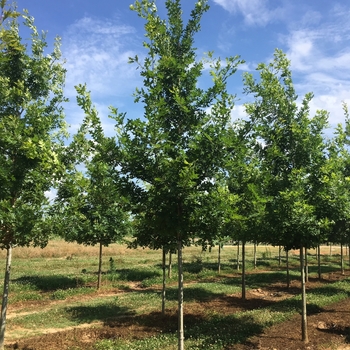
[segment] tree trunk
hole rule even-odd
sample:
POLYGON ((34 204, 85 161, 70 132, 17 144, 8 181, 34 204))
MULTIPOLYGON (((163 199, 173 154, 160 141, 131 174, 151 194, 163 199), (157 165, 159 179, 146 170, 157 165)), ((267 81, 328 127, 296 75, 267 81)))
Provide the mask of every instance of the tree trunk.
POLYGON ((330 256, 332 256, 332 243, 330 243, 330 256))
POLYGON ((240 255, 240 245, 238 240, 237 245, 237 270, 240 270, 240 263, 239 259, 240 255))
POLYGON ((281 263, 281 247, 279 244, 278 255, 278 264, 280 267, 281 263))
POLYGON ((102 243, 100 243, 99 246, 99 257, 98 274, 98 278, 97 289, 100 289, 101 285, 102 266, 102 243))
POLYGON ((309 281, 309 272, 308 261, 307 248, 305 248, 305 280, 307 284, 309 281))
POLYGON ((222 273, 221 272, 221 243, 219 243, 218 250, 218 274, 222 273))
POLYGON ((7 248, 6 267, 4 281, 4 285, 2 303, 1 311, 0 330, 0 349, 3 350, 4 348, 4 344, 6 325, 6 317, 8 302, 9 286, 10 280, 10 276, 12 257, 12 247, 11 245, 7 248))
POLYGON ((178 293, 178 350, 184 350, 184 332, 183 311, 183 293, 184 295, 183 286, 183 277, 182 256, 182 243, 181 239, 178 239, 178 293))
POLYGON ((305 277, 304 253, 304 250, 302 246, 300 248, 300 263, 301 277, 302 297, 302 322, 301 326, 302 336, 302 340, 306 343, 308 343, 307 321, 306 298, 306 294, 305 277))
POLYGON ((166 292, 166 252, 164 248, 162 250, 162 289, 162 315, 165 315, 165 310, 166 292))
POLYGON ((349 270, 350 268, 350 242, 349 245, 349 260, 348 265, 349 263, 349 270))
POLYGON ((343 245, 341 242, 341 248, 340 246, 341 252, 341 274, 344 275, 344 260, 343 249, 343 245))
POLYGON ((322 279, 321 268, 321 260, 320 245, 318 245, 317 253, 318 269, 318 279, 320 280, 322 279))
POLYGON ((254 245, 253 254, 254 265, 254 269, 258 268, 257 267, 257 244, 255 241, 254 245))
POLYGON ((169 251, 169 257, 168 272, 168 278, 171 279, 172 275, 172 253, 173 252, 169 251))
POLYGON ((289 289, 290 285, 290 279, 289 264, 289 252, 290 251, 286 250, 286 267, 287 277, 286 275, 287 279, 287 289, 289 289))
POLYGON ((242 300, 246 300, 246 291, 245 274, 245 241, 243 241, 242 244, 242 300))

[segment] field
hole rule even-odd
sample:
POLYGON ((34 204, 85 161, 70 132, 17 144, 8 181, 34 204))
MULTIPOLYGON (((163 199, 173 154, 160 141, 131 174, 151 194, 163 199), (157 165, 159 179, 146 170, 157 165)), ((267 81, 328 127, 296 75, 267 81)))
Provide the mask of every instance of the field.
MULTIPOLYGON (((167 278, 166 315, 161 315, 161 287, 162 283, 161 252, 144 249, 131 250, 116 244, 104 249, 102 288, 97 292, 98 247, 88 247, 53 239, 45 249, 35 248, 14 248, 6 337, 6 349, 38 350, 71 349, 104 350, 121 349, 164 350, 177 349, 176 331, 177 327, 177 281, 176 256, 174 256, 171 276, 167 278)), ((247 301, 241 300, 241 271, 237 269, 237 247, 228 245, 222 250, 220 275, 217 270, 218 248, 203 253, 200 247, 184 248, 185 314, 185 349, 192 349, 338 349, 345 349, 350 339, 350 303, 348 298, 350 291, 348 264, 344 275, 340 274, 339 257, 340 247, 332 247, 332 256, 329 247, 322 247, 322 280, 318 281, 315 251, 309 251, 308 314, 309 343, 305 348, 300 340, 300 286, 297 253, 291 254, 290 259, 292 281, 290 288, 286 289, 285 257, 279 266, 277 247, 258 246, 256 270, 252 263, 253 246, 247 246, 247 301)), ((5 252, 0 252, 4 262, 5 252)))

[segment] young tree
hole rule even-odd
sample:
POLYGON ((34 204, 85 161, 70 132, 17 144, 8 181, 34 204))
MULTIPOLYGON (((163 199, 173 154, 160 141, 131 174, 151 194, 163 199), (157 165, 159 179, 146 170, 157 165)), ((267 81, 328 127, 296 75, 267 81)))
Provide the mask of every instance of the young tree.
MULTIPOLYGON (((228 136, 227 159, 226 169, 227 183, 231 196, 235 194, 236 200, 233 206, 228 206, 228 210, 231 214, 230 218, 225 222, 230 229, 231 237, 239 242, 242 242, 242 299, 245 300, 246 296, 245 269, 245 246, 247 241, 257 241, 259 239, 265 207, 264 190, 264 182, 260 166, 260 160, 256 151, 256 141, 254 135, 251 131, 250 122, 239 121, 234 127, 229 129, 228 136)), ((237 265, 240 263, 237 258, 237 265)))
POLYGON ((261 150, 262 166, 267 177, 266 191, 270 199, 267 203, 266 208, 267 221, 270 227, 268 240, 273 244, 284 246, 286 250, 299 248, 302 280, 302 338, 307 343, 305 278, 304 263, 304 248, 316 247, 318 241, 320 222, 312 196, 313 177, 318 174, 325 161, 325 146, 322 133, 327 123, 328 114, 324 111, 318 111, 313 118, 309 118, 309 103, 313 97, 311 93, 306 94, 299 108, 296 102, 297 98, 292 81, 290 63, 282 51, 276 49, 273 60, 269 65, 259 64, 260 82, 256 82, 253 75, 246 73, 245 78, 245 88, 247 93, 253 93, 255 97, 255 102, 246 106, 247 113, 248 113, 261 141, 261 150))
POLYGON ((127 199, 122 194, 122 188, 116 167, 118 157, 115 152, 115 138, 105 136, 96 110, 92 105, 89 92, 87 92, 85 86, 76 86, 78 94, 78 103, 85 113, 85 120, 70 146, 66 148, 67 159, 71 158, 76 163, 64 176, 59 187, 55 204, 56 230, 68 241, 75 241, 80 244, 91 245, 99 244, 99 264, 97 289, 101 287, 102 259, 102 247, 121 240, 129 231, 129 215, 126 209, 127 199), (77 170, 77 166, 84 169, 81 171, 77 170))
MULTIPOLYGON (((323 239, 327 239, 330 244, 334 243, 343 245, 349 243, 350 225, 350 199, 349 195, 350 191, 350 153, 349 149, 350 141, 350 126, 349 115, 346 104, 344 104, 345 124, 345 128, 341 123, 337 127, 333 137, 328 144, 327 151, 327 161, 322 170, 322 176, 319 177, 320 189, 315 193, 315 197, 317 204, 318 211, 327 219, 327 224, 323 239)), ((343 253, 341 248, 341 267, 342 273, 344 272, 343 253)))
POLYGON ((65 126, 61 104, 65 101, 63 90, 65 71, 60 60, 59 40, 56 40, 53 53, 45 56, 44 51, 47 45, 44 34, 39 34, 34 24, 34 19, 26 12, 21 15, 9 6, 2 0, 0 5, 3 16, 0 22, 0 185, 0 247, 7 250, 7 254, 3 296, 0 327, 0 349, 3 349, 6 323, 6 316, 9 287, 12 248, 16 246, 27 246, 31 244, 42 247, 46 245, 48 238, 44 227, 40 224, 48 203, 45 193, 53 186, 55 178, 61 172, 60 155, 65 126), (20 19, 24 19, 24 26, 31 31, 31 45, 27 46, 23 44, 20 35, 20 19))
POLYGON ((146 0, 134 2, 131 7, 145 22, 146 40, 143 45, 149 53, 142 63, 137 56, 129 61, 138 63, 144 82, 143 88, 136 90, 136 102, 140 101, 145 104, 144 118, 125 121, 120 120, 120 146, 124 152, 122 170, 139 189, 135 239, 138 245, 160 249, 164 246, 177 246, 178 260, 178 321, 179 349, 183 349, 184 334, 183 327, 183 293, 182 248, 189 244, 195 233, 191 228, 197 219, 193 215, 196 207, 200 206, 200 193, 210 193, 216 186, 215 176, 223 164, 224 142, 223 138, 233 104, 233 97, 226 92, 226 80, 234 73, 239 62, 237 57, 228 58, 223 65, 219 60, 214 61, 209 53, 210 71, 213 81, 213 86, 206 90, 200 88, 198 82, 204 71, 204 62, 197 60, 194 45, 194 36, 200 29, 200 22, 203 15, 209 8, 206 0, 196 2, 185 26, 183 22, 180 0, 166 0, 165 5, 169 16, 164 20, 159 17, 155 2, 146 0))

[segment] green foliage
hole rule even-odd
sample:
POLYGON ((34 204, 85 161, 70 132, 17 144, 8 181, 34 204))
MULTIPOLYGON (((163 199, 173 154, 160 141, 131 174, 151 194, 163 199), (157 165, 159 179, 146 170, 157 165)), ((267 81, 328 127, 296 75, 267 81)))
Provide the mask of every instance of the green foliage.
POLYGON ((127 233, 130 227, 129 222, 129 216, 125 208, 127 201, 121 194, 121 186, 116 175, 115 164, 111 161, 118 161, 113 158, 115 141, 113 137, 104 137, 102 126, 96 110, 92 105, 90 95, 85 86, 80 85, 76 87, 78 94, 77 100, 79 105, 84 111, 86 115, 81 127, 70 146, 66 150, 67 157, 70 161, 68 170, 61 182, 57 195, 54 213, 55 232, 60 234, 68 241, 75 241, 82 244, 90 245, 101 244, 105 246, 122 239, 127 233), (78 168, 84 167, 84 171, 79 171, 78 168))
MULTIPOLYGON (((207 196, 216 186, 215 179, 223 164, 224 138, 233 103, 233 96, 226 92, 226 80, 235 72, 240 61, 237 57, 228 58, 224 64, 219 60, 213 60, 210 53, 206 60, 197 60, 194 46, 194 36, 200 29, 200 20, 208 8, 207 1, 196 2, 187 23, 183 23, 180 1, 166 1, 168 16, 166 20, 160 19, 154 2, 145 0, 136 2, 132 7, 145 22, 146 41, 143 43, 149 54, 142 63, 137 56, 129 61, 138 64, 143 81, 143 87, 135 90, 135 101, 144 103, 144 119, 125 120, 117 117, 120 132, 119 139, 122 155, 122 171, 130 180, 134 186, 135 222, 135 245, 173 249, 179 241, 183 245, 188 245, 195 232, 200 219, 196 213, 196 209, 203 206, 207 196), (207 60, 214 85, 205 91, 199 87, 198 80, 205 71, 204 64, 207 60)), ((210 229, 201 229, 208 237, 210 229)))
POLYGON ((229 127, 227 138, 227 146, 225 184, 228 198, 222 197, 223 202, 226 207, 226 216, 223 234, 229 236, 233 239, 244 242, 247 241, 257 241, 262 242, 263 221, 267 199, 267 194, 264 192, 266 179, 265 181, 261 167, 261 159, 259 159, 256 149, 257 141, 257 135, 251 129, 250 121, 237 121, 229 127))
POLYGON ((350 230, 350 203, 349 199, 350 183, 350 155, 348 146, 350 142, 349 116, 346 103, 344 104, 345 126, 339 124, 336 129, 334 136, 329 142, 327 146, 327 150, 328 156, 327 161, 323 168, 318 180, 323 188, 323 191, 318 191, 315 197, 319 204, 319 210, 326 219, 324 225, 323 231, 327 234, 328 241, 335 243, 348 243, 350 230))
POLYGON ((24 20, 24 24, 31 32, 30 45, 24 46, 20 34, 19 13, 12 9, 4 10, 6 2, 2 2, 2 10, 5 14, 0 29, 0 139, 0 248, 18 245, 23 246, 33 243, 37 245, 45 245, 47 241, 47 231, 44 225, 39 224, 48 203, 45 193, 52 187, 62 172, 61 153, 63 145, 62 139, 65 135, 65 128, 63 111, 61 104, 66 101, 63 95, 63 88, 65 76, 65 70, 62 65, 59 39, 56 40, 54 51, 49 55, 45 55, 46 46, 45 35, 39 34, 34 24, 34 19, 26 13, 21 16, 24 20))
POLYGON ((322 221, 318 214, 314 194, 320 189, 314 181, 325 162, 325 146, 322 133, 327 124, 328 113, 324 111, 318 111, 314 117, 310 118, 309 113, 309 104, 313 96, 311 93, 306 94, 302 101, 301 106, 297 106, 297 96, 292 81, 292 75, 290 69, 290 63, 282 51, 276 49, 273 61, 269 64, 260 64, 257 68, 260 74, 260 82, 256 82, 252 74, 245 73, 245 92, 255 94, 255 103, 245 105, 254 131, 260 143, 258 150, 262 161, 261 168, 264 175, 266 185, 264 190, 269 199, 266 205, 266 221, 268 232, 273 234, 265 239, 272 244, 283 245, 286 249, 315 246, 319 240, 320 228, 322 221))

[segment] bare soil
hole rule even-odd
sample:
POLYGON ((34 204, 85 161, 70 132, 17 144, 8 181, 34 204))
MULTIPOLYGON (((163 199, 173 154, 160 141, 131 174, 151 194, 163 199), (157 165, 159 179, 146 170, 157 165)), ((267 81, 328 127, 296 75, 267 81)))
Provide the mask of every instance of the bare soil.
MULTIPOLYGON (((77 348, 91 350, 95 342, 102 339, 116 339, 120 338, 133 339, 139 339, 166 332, 175 333, 177 328, 176 310, 168 309, 164 317, 159 311, 139 316, 125 316, 112 320, 90 324, 83 324, 78 327, 63 329, 47 329, 46 334, 18 340, 11 338, 11 334, 6 335, 7 349, 38 350, 58 350, 77 348)), ((264 350, 331 349, 350 349, 350 298, 324 308, 319 312, 308 317, 308 328, 309 340, 307 344, 301 341, 301 315, 296 315, 286 322, 274 326, 267 329, 260 334, 251 338, 244 344, 236 344, 228 345, 224 350, 250 350, 257 349, 264 350)), ((189 325, 200 322, 208 310, 222 314, 228 315, 239 311, 265 307, 275 302, 292 296, 300 292, 299 282, 294 281, 288 290, 282 284, 276 284, 266 288, 251 290, 247 292, 247 300, 243 301, 238 293, 206 301, 189 303, 185 305, 185 324, 189 325)), ((332 282, 343 277, 339 274, 331 274, 321 283, 316 280, 309 280, 308 289, 319 287, 321 284, 332 282)), ((13 305, 13 309, 9 310, 9 314, 19 312, 26 304, 21 302, 21 305, 13 305)), ((36 311, 49 308, 47 304, 36 304, 36 311)))

